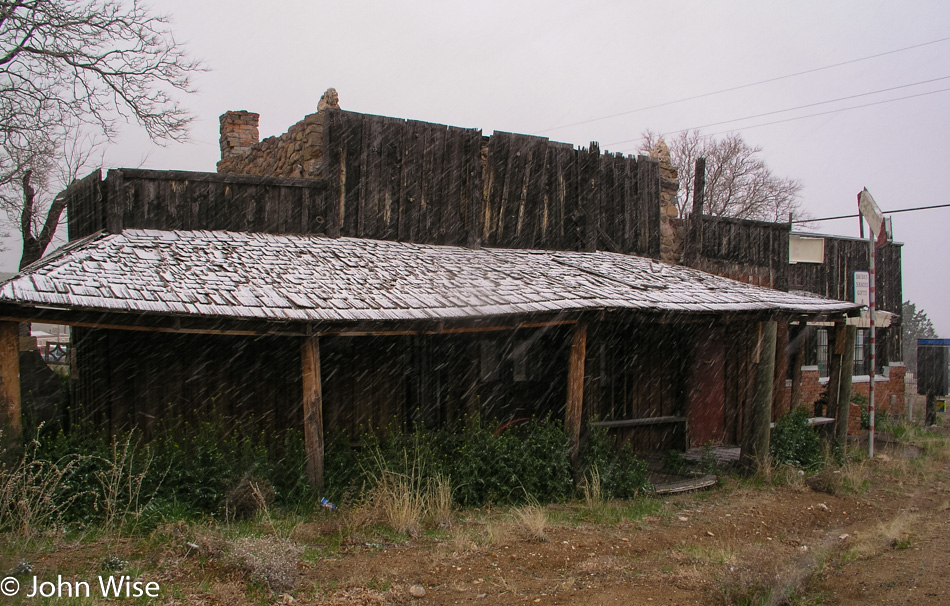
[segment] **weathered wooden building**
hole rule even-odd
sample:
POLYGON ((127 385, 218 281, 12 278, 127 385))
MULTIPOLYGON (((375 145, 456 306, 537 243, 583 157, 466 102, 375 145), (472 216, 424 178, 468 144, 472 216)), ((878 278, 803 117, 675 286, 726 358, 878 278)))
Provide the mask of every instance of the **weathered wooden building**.
MULTIPOLYGON (((473 415, 501 420, 533 415, 562 415, 576 443, 585 419, 604 424, 646 450, 691 447, 711 441, 755 447, 753 428, 773 420, 787 379, 788 325, 826 320, 841 328, 858 305, 787 290, 788 227, 735 225, 725 237, 726 220, 704 219, 702 232, 676 219, 669 201, 675 178, 653 159, 601 154, 596 146, 580 150, 538 137, 482 132, 330 109, 308 117, 282 137, 256 142, 256 121, 230 112, 222 118, 222 174, 122 169, 80 180, 69 189, 69 245, 5 283, 0 291, 0 322, 46 321, 70 324, 73 328, 75 400, 79 414, 116 429, 134 424, 150 432, 166 417, 206 414, 252 415, 274 430, 303 424, 308 434, 313 474, 318 475, 324 431, 371 429, 390 424, 439 426, 473 415), (769 278, 735 281, 716 276, 738 260, 762 275, 764 258, 769 278), (688 263, 712 273, 658 261, 679 261, 696 233, 703 234, 699 256, 688 263)), ((7 379, 1 397, 13 411, 14 394, 7 379)))

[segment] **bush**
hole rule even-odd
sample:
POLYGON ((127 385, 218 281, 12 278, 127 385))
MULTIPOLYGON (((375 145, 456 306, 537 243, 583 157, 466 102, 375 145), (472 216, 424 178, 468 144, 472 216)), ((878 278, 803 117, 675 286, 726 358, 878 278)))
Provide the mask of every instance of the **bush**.
POLYGON ((808 410, 802 406, 793 410, 778 420, 772 432, 770 444, 770 453, 774 462, 792 464, 806 469, 817 468, 823 463, 822 447, 820 438, 808 422, 809 417, 808 410))
POLYGON ((643 491, 650 489, 645 461, 637 457, 629 443, 625 443, 618 449, 615 442, 606 429, 598 427, 590 427, 581 456, 582 464, 590 481, 592 477, 592 471, 596 470, 602 495, 606 498, 632 499, 643 491))
POLYGON ((466 428, 450 428, 406 434, 391 429, 379 437, 373 434, 364 434, 357 450, 341 439, 329 443, 326 452, 328 493, 338 498, 368 486, 375 486, 379 469, 409 477, 423 468, 426 481, 440 476, 451 483, 454 500, 462 506, 477 506, 485 504, 520 504, 532 499, 543 503, 561 501, 572 495, 572 479, 567 436, 559 423, 545 420, 533 420, 523 425, 509 428, 496 434, 480 422, 466 428))
MULTIPOLYGON (((439 513, 429 512, 430 517, 444 519, 453 501, 461 506, 506 505, 559 502, 575 496, 567 436, 559 419, 537 419, 499 431, 496 424, 475 423, 469 426, 406 433, 400 428, 362 435, 357 446, 343 433, 329 434, 325 452, 325 495, 313 495, 307 484, 305 447, 301 431, 291 430, 275 436, 256 430, 253 419, 239 424, 220 417, 196 422, 171 422, 158 430, 159 437, 145 445, 136 431, 112 438, 88 427, 75 426, 68 432, 49 432, 34 446, 33 460, 61 462, 53 469, 58 493, 70 507, 57 509, 57 521, 86 524, 107 522, 122 531, 128 521, 145 528, 160 521, 162 511, 174 511, 176 515, 234 514, 249 515, 269 506, 314 506, 317 497, 326 496, 341 506, 378 487, 380 478, 417 477, 420 486, 439 486, 439 513), (249 492, 251 484, 257 487, 261 494, 249 492)), ((596 469, 604 498, 631 498, 648 487, 646 467, 628 444, 618 450, 604 429, 592 429, 581 456, 586 470, 596 469)))

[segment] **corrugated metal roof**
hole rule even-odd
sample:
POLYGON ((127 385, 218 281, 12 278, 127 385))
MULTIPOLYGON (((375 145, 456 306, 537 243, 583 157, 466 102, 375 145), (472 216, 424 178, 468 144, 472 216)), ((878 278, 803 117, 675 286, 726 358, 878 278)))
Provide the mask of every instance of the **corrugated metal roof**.
POLYGON ((119 234, 102 234, 68 245, 0 286, 0 302, 94 310, 293 321, 415 320, 483 317, 549 311, 576 311, 607 308, 661 312, 727 312, 757 310, 779 310, 801 313, 833 313, 856 309, 856 304, 753 286, 692 269, 621 254, 501 249, 473 249, 360 239, 211 231, 126 230, 119 234))

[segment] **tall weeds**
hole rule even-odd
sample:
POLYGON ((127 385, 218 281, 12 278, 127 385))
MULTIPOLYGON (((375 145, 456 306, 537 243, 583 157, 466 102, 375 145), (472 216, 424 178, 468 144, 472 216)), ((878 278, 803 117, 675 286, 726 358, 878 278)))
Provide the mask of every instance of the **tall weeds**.
POLYGON ((147 493, 143 492, 143 485, 148 478, 152 467, 153 456, 149 449, 144 449, 144 459, 141 465, 136 465, 137 443, 133 443, 133 434, 129 433, 123 443, 113 442, 111 458, 100 458, 100 467, 94 475, 99 485, 99 506, 102 512, 102 528, 106 531, 122 536, 125 531, 134 531, 141 520, 144 511, 148 508, 161 484, 161 479, 153 483, 153 488, 147 493))
MULTIPOLYGON (((69 480, 80 462, 75 456, 53 461, 44 460, 38 456, 39 441, 33 438, 24 448, 22 455, 11 464, 0 463, 0 531, 11 532, 24 537, 32 536, 44 530, 62 526, 66 511, 82 494, 71 489, 69 480)), ((0 453, 0 460, 5 459, 6 450, 0 453)))

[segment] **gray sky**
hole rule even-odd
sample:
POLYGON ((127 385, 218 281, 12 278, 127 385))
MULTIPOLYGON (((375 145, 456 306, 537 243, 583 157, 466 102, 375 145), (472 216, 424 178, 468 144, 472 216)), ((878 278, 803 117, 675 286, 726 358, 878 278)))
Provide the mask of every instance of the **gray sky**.
MULTIPOLYGON (((950 76, 950 40, 790 78, 643 111, 633 110, 914 46, 950 37, 950 3, 937 1, 651 2, 448 2, 363 2, 166 0, 152 5, 173 17, 175 33, 211 70, 195 77, 199 92, 185 100, 198 116, 189 144, 155 147, 134 127, 106 151, 105 166, 213 171, 218 157, 218 116, 225 111, 244 109, 261 113, 261 137, 279 134, 313 111, 324 89, 336 87, 343 109, 467 127, 542 135, 583 146, 595 140, 611 152, 635 152, 642 130, 673 131, 950 76)), ((887 92, 704 129, 707 134, 736 129, 749 143, 764 148, 763 157, 776 174, 802 180, 804 205, 816 218, 856 212, 856 193, 866 186, 884 210, 950 203, 942 178, 950 158, 946 133, 950 132, 950 91, 950 78, 887 92), (916 98, 758 127, 764 123, 930 92, 916 98)), ((944 260, 950 247, 950 209, 894 215, 895 238, 903 243, 904 295, 927 311, 941 336, 950 338, 950 286, 944 260)), ((857 236, 857 219, 821 223, 819 232, 857 236)), ((14 270, 18 251, 4 252, 0 269, 14 270)))

